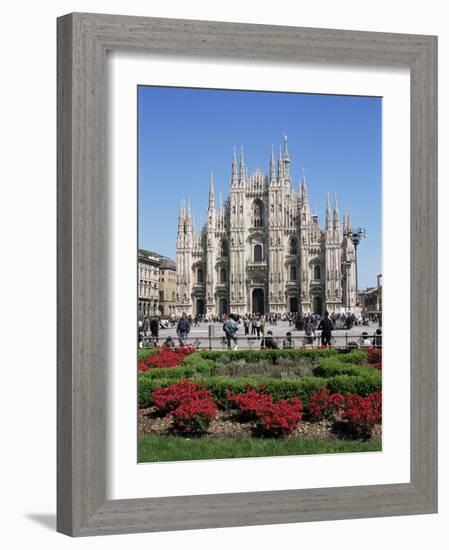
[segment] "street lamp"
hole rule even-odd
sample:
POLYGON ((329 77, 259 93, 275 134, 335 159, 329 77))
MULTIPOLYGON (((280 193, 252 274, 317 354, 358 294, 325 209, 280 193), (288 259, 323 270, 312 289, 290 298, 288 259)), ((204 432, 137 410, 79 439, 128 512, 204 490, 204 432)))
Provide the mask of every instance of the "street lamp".
POLYGON ((351 239, 355 249, 356 273, 356 305, 358 298, 358 267, 357 248, 362 238, 366 238, 366 229, 359 227, 355 229, 349 228, 351 229, 346 230, 345 235, 346 236, 351 239))

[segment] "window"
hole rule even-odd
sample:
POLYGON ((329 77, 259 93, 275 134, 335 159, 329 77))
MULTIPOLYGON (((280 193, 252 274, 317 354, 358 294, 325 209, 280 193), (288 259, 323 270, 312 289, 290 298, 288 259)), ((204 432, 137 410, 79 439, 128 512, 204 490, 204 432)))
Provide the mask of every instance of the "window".
POLYGON ((204 281, 204 273, 202 268, 198 268, 197 271, 197 283, 203 283, 204 281))
POLYGON ((227 257, 228 253, 228 248, 226 239, 221 241, 220 252, 220 256, 225 257, 227 257))
POLYGON ((290 279, 291 281, 295 281, 297 278, 297 270, 296 266, 291 266, 290 269, 290 279))
POLYGON ((263 260, 262 245, 260 244, 256 244, 254 247, 254 261, 261 261, 263 260))
POLYGON ((263 204, 259 199, 254 202, 253 207, 253 225, 256 229, 263 226, 263 204))
POLYGON ((221 268, 220 271, 220 282, 225 283, 227 279, 227 273, 225 268, 221 268))
POLYGON ((297 254, 297 240, 293 238, 290 241, 289 252, 290 254, 295 255, 297 254))
POLYGON ((319 265, 315 265, 313 271, 314 276, 314 280, 320 280, 321 278, 321 269, 319 265))

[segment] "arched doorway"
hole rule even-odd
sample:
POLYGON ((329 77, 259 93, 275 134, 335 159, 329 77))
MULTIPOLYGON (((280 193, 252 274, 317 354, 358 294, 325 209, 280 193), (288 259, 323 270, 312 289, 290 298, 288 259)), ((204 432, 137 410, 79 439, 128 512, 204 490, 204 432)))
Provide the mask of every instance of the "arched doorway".
POLYGON ((253 290, 252 297, 252 313, 260 314, 264 314, 265 312, 264 293, 263 289, 259 288, 257 288, 253 290))
POLYGON ((228 306, 226 298, 220 298, 219 301, 219 313, 222 314, 227 313, 228 311, 228 306))
POLYGON ((313 299, 313 312, 317 314, 322 315, 322 308, 323 310, 322 302, 322 298, 319 296, 315 296, 313 299))
POLYGON ((290 312, 295 313, 299 312, 298 311, 298 298, 296 297, 291 297, 290 300, 290 312))
POLYGON ((203 299, 197 299, 196 304, 196 314, 199 315, 203 315, 205 312, 205 303, 203 299))

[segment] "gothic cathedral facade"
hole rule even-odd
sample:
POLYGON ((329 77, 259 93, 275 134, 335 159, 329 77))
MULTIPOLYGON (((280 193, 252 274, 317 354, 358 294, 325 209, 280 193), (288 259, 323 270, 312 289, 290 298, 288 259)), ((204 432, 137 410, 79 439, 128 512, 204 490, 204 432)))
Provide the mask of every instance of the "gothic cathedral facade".
POLYGON ((176 264, 177 270, 176 313, 216 315, 222 313, 253 314, 298 312, 319 314, 351 310, 356 306, 357 284, 356 250, 351 238, 352 231, 350 212, 346 211, 341 224, 335 195, 332 211, 327 194, 325 225, 320 227, 317 216, 313 215, 309 203, 304 172, 296 192, 290 177, 290 161, 286 135, 282 147, 275 162, 273 149, 267 176, 260 169, 248 176, 242 150, 238 164, 234 150, 230 186, 230 196, 216 207, 213 175, 210 181, 207 223, 196 233, 190 206, 181 201, 178 223, 176 264))

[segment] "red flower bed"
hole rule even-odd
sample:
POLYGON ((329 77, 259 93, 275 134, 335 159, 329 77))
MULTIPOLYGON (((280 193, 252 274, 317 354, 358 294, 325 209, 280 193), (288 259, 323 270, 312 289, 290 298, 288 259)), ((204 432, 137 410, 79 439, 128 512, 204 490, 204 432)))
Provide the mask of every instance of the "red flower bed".
POLYGON ((329 389, 325 389, 318 392, 313 392, 310 396, 308 410, 308 415, 310 420, 317 421, 334 418, 336 414, 344 408, 345 404, 345 399, 343 395, 337 393, 331 394, 329 389))
POLYGON ((177 349, 164 348, 160 349, 157 353, 141 360, 139 363, 139 371, 143 372, 155 368, 167 368, 179 366, 183 364, 183 361, 186 356, 196 351, 194 347, 185 346, 177 349))
POLYGON ((288 400, 281 400, 274 402, 272 396, 266 393, 262 393, 265 388, 261 385, 258 391, 249 386, 244 394, 235 394, 227 393, 227 398, 232 404, 238 408, 242 416, 256 421, 256 434, 264 436, 273 437, 287 436, 292 433, 297 426, 302 417, 302 404, 298 398, 294 397, 288 400))
MULTIPOLYGON (((262 393, 254 389, 248 389, 252 387, 249 385, 247 392, 240 394, 231 394, 228 389, 226 396, 227 400, 235 406, 240 412, 243 417, 249 420, 256 420, 261 413, 273 402, 272 396, 266 393, 262 393)), ((259 387, 259 389, 264 389, 259 387)))
POLYGON ((382 421, 382 397, 380 392, 375 392, 365 398, 355 394, 346 396, 345 408, 342 414, 342 419, 346 420, 349 431, 354 435, 358 437, 367 438, 371 436, 373 425, 382 421))
POLYGON ((170 430, 173 434, 191 435, 193 436, 200 435, 206 431, 210 422, 215 416, 217 412, 217 407, 209 390, 203 387, 201 383, 194 383, 186 380, 164 387, 157 388, 152 394, 152 400, 159 413, 171 415, 173 420, 170 430))
POLYGON ((287 436, 291 434, 297 426, 302 417, 302 412, 303 407, 301 402, 296 396, 287 401, 283 400, 266 405, 264 409, 260 411, 256 423, 256 433, 263 436, 272 437, 276 437, 287 436))
POLYGON ((374 368, 381 370, 382 368, 382 349, 378 348, 369 348, 365 351, 367 351, 368 357, 368 364, 374 368))

